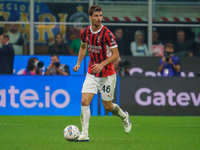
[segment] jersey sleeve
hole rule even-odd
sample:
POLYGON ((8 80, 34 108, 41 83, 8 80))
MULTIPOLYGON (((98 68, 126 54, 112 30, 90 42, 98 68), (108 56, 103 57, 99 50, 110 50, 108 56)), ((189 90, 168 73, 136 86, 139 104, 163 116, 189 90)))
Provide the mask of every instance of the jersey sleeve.
POLYGON ((117 47, 117 43, 116 42, 115 37, 112 32, 107 32, 106 37, 106 41, 107 45, 111 48, 110 49, 117 47))
POLYGON ((83 29, 80 34, 81 42, 83 44, 87 43, 86 42, 85 37, 86 39, 86 29, 83 29))

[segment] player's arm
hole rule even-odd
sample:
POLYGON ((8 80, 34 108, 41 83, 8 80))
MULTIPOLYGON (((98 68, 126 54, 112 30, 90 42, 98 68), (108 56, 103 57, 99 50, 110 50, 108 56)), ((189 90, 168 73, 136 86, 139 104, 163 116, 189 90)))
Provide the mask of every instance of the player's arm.
POLYGON ((118 48, 116 47, 111 49, 112 55, 110 57, 103 61, 99 64, 94 64, 92 70, 93 73, 99 73, 103 68, 105 66, 108 64, 109 64, 118 58, 119 56, 118 48))
POLYGON ((78 58, 76 66, 73 67, 73 70, 76 72, 79 70, 80 66, 81 63, 86 54, 87 46, 87 44, 85 43, 81 43, 81 46, 79 51, 78 58))
POLYGON ((108 64, 109 64, 115 60, 118 59, 119 55, 118 48, 116 47, 112 49, 111 48, 112 55, 108 58, 102 62, 100 63, 103 67, 107 65, 108 64))

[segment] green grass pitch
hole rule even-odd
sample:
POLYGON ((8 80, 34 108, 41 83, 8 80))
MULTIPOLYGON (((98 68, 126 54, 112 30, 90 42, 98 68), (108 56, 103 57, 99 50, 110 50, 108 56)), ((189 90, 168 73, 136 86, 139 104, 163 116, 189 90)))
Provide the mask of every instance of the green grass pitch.
POLYGON ((158 117, 136 116, 131 116, 130 119, 133 124, 132 131, 128 134, 125 133, 121 120, 121 119, 115 116, 95 117, 90 117, 90 126, 89 130, 90 140, 89 142, 69 142, 64 139, 63 135, 63 131, 66 126, 72 124, 81 128, 79 117, 57 116, 0 116, 0 150, 124 150, 128 149, 133 150, 200 150, 200 117, 158 117))

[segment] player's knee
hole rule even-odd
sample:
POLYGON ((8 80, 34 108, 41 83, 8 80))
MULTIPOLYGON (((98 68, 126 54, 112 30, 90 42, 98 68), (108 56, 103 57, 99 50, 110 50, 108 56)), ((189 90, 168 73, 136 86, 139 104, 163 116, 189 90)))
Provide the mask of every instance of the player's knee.
POLYGON ((111 111, 112 107, 112 105, 104 104, 103 105, 106 111, 111 111))
POLYGON ((87 100, 83 98, 82 97, 81 104, 83 106, 89 106, 89 104, 87 100))

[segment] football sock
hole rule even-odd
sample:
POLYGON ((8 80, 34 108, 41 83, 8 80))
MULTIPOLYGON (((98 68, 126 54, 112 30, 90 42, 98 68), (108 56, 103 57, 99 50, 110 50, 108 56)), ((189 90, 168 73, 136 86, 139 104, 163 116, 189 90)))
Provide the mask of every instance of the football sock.
POLYGON ((111 111, 114 115, 118 116, 122 119, 125 119, 126 117, 126 113, 124 113, 124 112, 117 104, 113 103, 113 109, 112 107, 111 111))
POLYGON ((88 135, 89 123, 90 115, 90 111, 89 106, 81 106, 81 121, 82 129, 82 133, 88 135))

